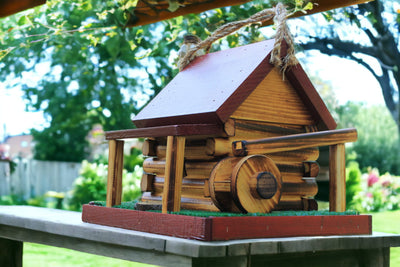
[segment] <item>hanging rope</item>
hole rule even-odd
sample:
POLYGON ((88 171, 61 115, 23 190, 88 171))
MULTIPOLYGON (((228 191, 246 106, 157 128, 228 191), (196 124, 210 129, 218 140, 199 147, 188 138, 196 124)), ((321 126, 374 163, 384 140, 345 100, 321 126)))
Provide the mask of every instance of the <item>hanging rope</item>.
POLYGON ((258 23, 273 19, 277 30, 275 40, 275 44, 271 54, 271 58, 270 62, 284 71, 290 66, 297 64, 298 62, 295 56, 294 43, 286 24, 286 20, 288 16, 286 8, 282 3, 278 3, 276 7, 263 10, 246 19, 239 21, 228 23, 220 27, 204 40, 191 47, 182 57, 180 57, 177 64, 180 71, 184 69, 196 56, 196 54, 200 49, 208 52, 211 47, 212 43, 238 30, 243 27, 251 24, 258 23), (284 39, 288 45, 287 54, 282 60, 281 53, 281 44, 284 39))

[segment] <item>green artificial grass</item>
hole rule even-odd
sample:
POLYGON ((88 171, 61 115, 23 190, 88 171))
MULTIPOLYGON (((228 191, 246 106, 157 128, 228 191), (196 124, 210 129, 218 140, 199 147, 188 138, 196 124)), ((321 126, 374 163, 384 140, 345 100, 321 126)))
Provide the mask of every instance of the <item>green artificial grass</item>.
MULTIPOLYGON (((355 211, 336 212, 332 212, 324 210, 318 211, 276 211, 269 213, 242 213, 220 212, 205 211, 193 210, 182 210, 178 212, 169 212, 169 214, 184 215, 188 216, 203 217, 238 217, 261 216, 310 216, 333 215, 358 215, 359 213, 355 211)), ((138 201, 132 201, 128 202, 124 202, 119 205, 113 207, 118 208, 126 209, 135 210, 135 206, 138 201)), ((90 205, 105 206, 105 201, 93 201, 90 205)), ((153 212, 160 213, 160 210, 149 210, 149 212, 153 212)))

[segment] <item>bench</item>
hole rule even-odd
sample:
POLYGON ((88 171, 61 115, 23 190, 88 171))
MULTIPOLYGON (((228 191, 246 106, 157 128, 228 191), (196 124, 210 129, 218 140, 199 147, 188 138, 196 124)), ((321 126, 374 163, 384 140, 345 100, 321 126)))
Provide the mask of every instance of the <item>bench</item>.
POLYGON ((23 241, 71 249, 94 254, 127 260, 164 266, 260 266, 269 263, 274 263, 279 266, 389 266, 389 259, 390 247, 400 246, 400 235, 377 233, 372 235, 278 238, 209 242, 190 240, 85 223, 81 219, 81 213, 68 211, 26 206, 0 206, 0 266, 22 266, 23 241))

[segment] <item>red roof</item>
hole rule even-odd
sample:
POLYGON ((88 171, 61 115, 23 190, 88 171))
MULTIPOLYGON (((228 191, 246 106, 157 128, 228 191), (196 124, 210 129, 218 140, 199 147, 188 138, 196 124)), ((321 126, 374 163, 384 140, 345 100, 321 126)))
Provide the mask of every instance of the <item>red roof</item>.
MULTIPOLYGON (((274 66, 269 63, 270 53, 274 44, 274 39, 208 54, 197 58, 182 71, 132 120, 138 128, 186 124, 223 124, 229 117, 251 93, 268 74, 274 66)), ((310 107, 310 111, 321 129, 336 129, 336 124, 322 100, 300 65, 289 68, 286 73, 286 77, 299 94, 306 105, 310 107)))

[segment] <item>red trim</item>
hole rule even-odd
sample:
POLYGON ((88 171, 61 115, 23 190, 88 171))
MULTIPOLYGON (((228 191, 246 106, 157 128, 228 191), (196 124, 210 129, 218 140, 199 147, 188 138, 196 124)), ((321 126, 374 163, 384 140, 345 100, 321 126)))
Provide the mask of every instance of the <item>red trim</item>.
POLYGON ((337 216, 333 215, 325 216, 279 216, 211 217, 207 218, 190 216, 165 214, 152 212, 103 207, 88 205, 83 205, 82 220, 85 222, 133 230, 190 239, 206 241, 231 240, 237 239, 281 237, 310 236, 349 235, 357 235, 372 234, 372 216, 368 215, 345 215, 337 216))
POLYGON ((224 133, 222 126, 214 124, 185 124, 181 125, 173 125, 154 127, 132 129, 112 131, 105 132, 106 140, 110 140, 130 138, 153 137, 178 136, 204 135, 220 135, 224 133))

